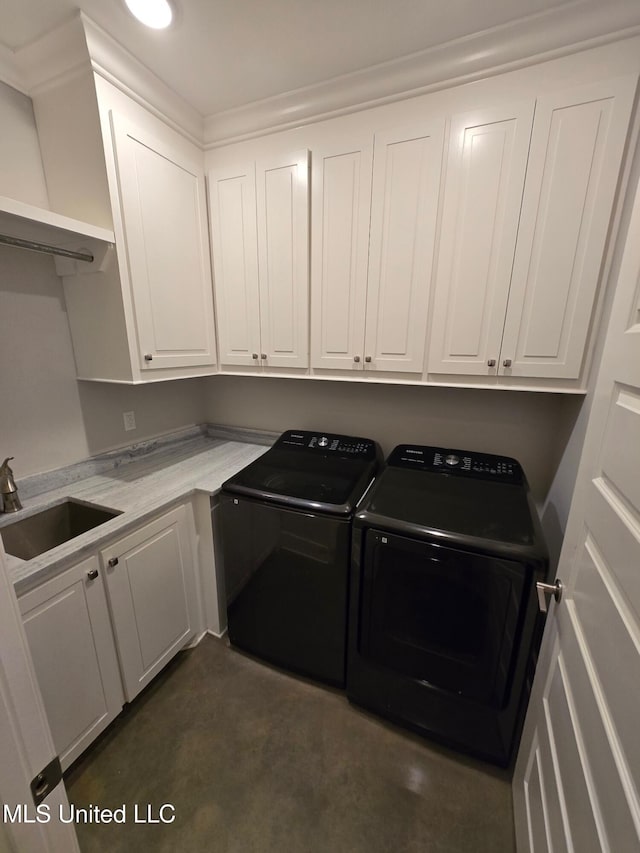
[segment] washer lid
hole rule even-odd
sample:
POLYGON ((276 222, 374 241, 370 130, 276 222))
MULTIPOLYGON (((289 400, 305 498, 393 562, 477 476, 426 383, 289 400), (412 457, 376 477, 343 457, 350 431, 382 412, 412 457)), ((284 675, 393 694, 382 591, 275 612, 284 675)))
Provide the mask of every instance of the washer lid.
POLYGON ((370 440, 329 434, 287 431, 270 450, 223 484, 222 488, 224 492, 282 504, 295 508, 338 515, 350 514, 370 483, 377 469, 379 456, 376 443, 370 440))

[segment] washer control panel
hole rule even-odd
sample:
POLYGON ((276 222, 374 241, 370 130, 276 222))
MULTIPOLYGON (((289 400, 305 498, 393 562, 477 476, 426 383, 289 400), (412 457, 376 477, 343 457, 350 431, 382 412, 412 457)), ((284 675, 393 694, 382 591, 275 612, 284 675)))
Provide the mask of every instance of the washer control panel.
POLYGON ((376 458, 377 444, 371 439, 327 433, 319 433, 307 431, 288 431, 282 434, 274 446, 281 448, 299 448, 306 451, 331 453, 349 458, 372 459, 376 458))
POLYGON ((407 468, 432 472, 495 480, 513 484, 520 484, 525 478, 520 464, 513 458, 467 451, 428 446, 406 445, 398 445, 392 452, 387 461, 387 466, 407 468))

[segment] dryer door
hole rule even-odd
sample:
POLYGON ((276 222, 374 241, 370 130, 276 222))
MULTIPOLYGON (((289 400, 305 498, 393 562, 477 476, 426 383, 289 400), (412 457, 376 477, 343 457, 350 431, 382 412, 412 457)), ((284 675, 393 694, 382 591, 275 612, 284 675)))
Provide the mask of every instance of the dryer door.
POLYGON ((362 656, 384 667, 431 685, 497 708, 507 704, 520 640, 526 590, 531 582, 526 567, 519 563, 414 540, 376 530, 367 530, 365 542, 360 615, 359 649, 362 656))

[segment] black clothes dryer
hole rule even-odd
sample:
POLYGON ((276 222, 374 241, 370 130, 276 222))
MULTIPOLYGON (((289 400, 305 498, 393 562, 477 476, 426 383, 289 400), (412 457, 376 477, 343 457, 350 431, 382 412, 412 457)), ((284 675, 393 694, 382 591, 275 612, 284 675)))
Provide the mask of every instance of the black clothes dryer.
POLYGON ((541 629, 535 582, 547 579, 548 555, 522 466, 510 458, 442 448, 402 445, 395 448, 355 517, 353 534, 347 686, 348 699, 410 728, 503 766, 509 764, 528 694, 526 684, 541 629))
POLYGON ((223 566, 226 590, 228 629, 230 644, 284 668, 342 687, 345 683, 348 590, 353 510, 373 479, 382 459, 378 444, 368 439, 303 431, 288 431, 263 455, 222 485, 220 510, 223 566))

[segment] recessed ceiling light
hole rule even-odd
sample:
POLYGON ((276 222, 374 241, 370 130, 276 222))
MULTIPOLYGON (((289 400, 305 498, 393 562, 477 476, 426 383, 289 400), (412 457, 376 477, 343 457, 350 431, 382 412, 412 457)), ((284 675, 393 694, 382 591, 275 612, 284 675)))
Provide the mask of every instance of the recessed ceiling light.
POLYGON ((141 22, 147 26, 156 29, 161 29, 169 26, 173 18, 173 12, 168 0, 125 0, 126 5, 131 13, 141 22))

